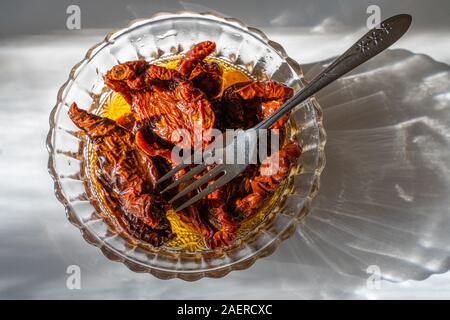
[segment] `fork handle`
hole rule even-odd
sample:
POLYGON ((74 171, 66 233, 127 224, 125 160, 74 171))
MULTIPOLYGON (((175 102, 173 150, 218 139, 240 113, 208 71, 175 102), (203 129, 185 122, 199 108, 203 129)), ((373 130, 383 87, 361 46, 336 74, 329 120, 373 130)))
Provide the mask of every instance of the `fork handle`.
POLYGON ((320 90, 363 63, 374 57, 397 41, 408 29, 411 23, 412 17, 407 14, 401 14, 389 18, 383 21, 380 26, 369 31, 352 46, 298 92, 280 108, 275 111, 271 116, 265 119, 253 128, 255 129, 267 129, 278 120, 302 102, 307 99, 320 90))

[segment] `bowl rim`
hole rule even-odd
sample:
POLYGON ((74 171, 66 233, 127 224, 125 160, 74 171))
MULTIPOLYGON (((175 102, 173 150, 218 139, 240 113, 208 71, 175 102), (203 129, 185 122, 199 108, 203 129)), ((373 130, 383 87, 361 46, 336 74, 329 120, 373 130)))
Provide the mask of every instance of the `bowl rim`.
POLYGON ((125 27, 114 29, 107 34, 102 41, 92 46, 86 53, 82 60, 73 66, 69 73, 69 77, 58 91, 56 103, 49 115, 49 129, 46 140, 46 145, 49 156, 47 165, 48 171, 54 182, 54 191, 56 198, 63 204, 68 221, 78 228, 86 242, 99 248, 106 258, 112 261, 121 262, 127 266, 132 272, 149 273, 160 279, 178 278, 188 281, 194 281, 204 277, 215 278, 223 277, 233 270, 241 270, 249 268, 254 262, 260 258, 268 256, 274 252, 282 242, 292 236, 297 227, 299 220, 310 212, 310 204, 317 194, 320 186, 320 177, 326 162, 324 149, 326 142, 326 134, 322 120, 323 112, 316 99, 312 96, 309 100, 316 113, 316 122, 319 133, 319 144, 317 145, 318 163, 315 169, 310 192, 306 197, 302 209, 293 217, 286 228, 271 242, 248 257, 227 266, 220 266, 204 271, 190 270, 176 271, 169 271, 139 264, 125 257, 111 248, 84 225, 77 220, 76 214, 63 193, 61 183, 54 162, 55 149, 53 145, 53 137, 56 127, 56 118, 57 112, 63 100, 64 93, 70 86, 78 71, 95 56, 98 51, 111 42, 111 40, 130 30, 148 22, 178 17, 182 16, 207 18, 211 20, 222 20, 228 23, 236 25, 254 36, 258 37, 282 57, 298 76, 301 83, 306 84, 301 67, 296 61, 289 57, 283 47, 278 43, 269 39, 265 33, 258 29, 247 25, 240 20, 235 18, 222 16, 214 12, 197 12, 186 10, 172 12, 159 12, 149 17, 131 20, 125 27))

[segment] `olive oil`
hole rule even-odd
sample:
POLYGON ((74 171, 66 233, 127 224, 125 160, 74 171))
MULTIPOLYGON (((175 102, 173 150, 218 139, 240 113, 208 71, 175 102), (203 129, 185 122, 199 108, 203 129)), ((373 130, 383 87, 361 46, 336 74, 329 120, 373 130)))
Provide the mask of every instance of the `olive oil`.
MULTIPOLYGON (((205 251, 209 250, 204 243, 202 235, 181 220, 173 210, 169 210, 166 214, 173 231, 177 236, 163 247, 173 251, 205 251)), ((116 120, 125 114, 131 111, 131 107, 121 95, 115 92, 111 93, 100 107, 99 114, 112 120, 116 120)), ((239 68, 227 62, 217 58, 207 58, 207 60, 217 62, 223 71, 223 80, 222 89, 218 96, 222 94, 225 89, 234 84, 254 80, 252 77, 239 68)), ((279 188, 272 198, 268 200, 263 208, 256 214, 249 219, 243 222, 237 233, 238 238, 245 236, 250 231, 254 230, 266 216, 269 210, 275 202, 282 188, 279 188)), ((152 63, 171 69, 175 69, 181 56, 171 58, 157 61, 152 63)), ((90 162, 92 180, 97 181, 94 174, 96 161, 94 152, 90 152, 91 156, 90 162)), ((99 184, 95 182, 96 191, 106 208, 111 208, 102 194, 102 189, 99 184)))

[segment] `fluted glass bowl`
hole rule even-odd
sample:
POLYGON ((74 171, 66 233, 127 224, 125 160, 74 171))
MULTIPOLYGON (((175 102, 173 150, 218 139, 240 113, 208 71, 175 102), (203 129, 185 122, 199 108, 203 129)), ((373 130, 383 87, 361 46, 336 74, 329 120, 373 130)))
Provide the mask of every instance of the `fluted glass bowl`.
POLYGON ((300 218, 308 213, 311 201, 318 191, 320 174, 325 164, 324 155, 325 134, 322 124, 322 113, 320 107, 314 99, 310 99, 291 113, 289 136, 297 140, 303 149, 303 153, 268 209, 264 219, 231 247, 224 250, 195 251, 171 250, 165 247, 153 248, 130 237, 115 223, 97 195, 89 174, 89 162, 88 141, 73 124, 67 114, 68 108, 74 100, 80 108, 97 112, 110 92, 104 85, 104 75, 110 68, 119 63, 131 60, 142 59, 153 61, 181 54, 200 41, 211 40, 217 43, 216 57, 242 69, 257 80, 274 79, 298 90, 303 86, 302 72, 298 64, 288 57, 280 45, 270 40, 259 30, 248 27, 235 19, 221 17, 207 13, 180 12, 175 14, 165 13, 133 22, 127 27, 111 33, 100 43, 89 50, 84 59, 71 70, 69 79, 59 91, 56 105, 50 116, 50 130, 47 141, 49 152, 49 171, 55 182, 55 194, 64 206, 69 220, 80 229, 85 240, 100 248, 109 259, 122 262, 133 271, 150 273, 164 279, 179 277, 186 280, 196 280, 203 277, 221 277, 231 271, 249 267, 256 259, 271 254, 283 240, 292 235, 300 218))

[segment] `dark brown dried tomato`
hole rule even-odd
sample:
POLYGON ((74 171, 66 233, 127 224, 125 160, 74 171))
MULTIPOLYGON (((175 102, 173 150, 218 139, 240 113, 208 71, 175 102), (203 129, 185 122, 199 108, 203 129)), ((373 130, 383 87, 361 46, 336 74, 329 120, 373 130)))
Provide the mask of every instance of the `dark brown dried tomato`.
MULTIPOLYGON (((147 226, 145 230, 169 235, 170 231, 170 225, 165 215, 165 205, 159 193, 154 193, 154 178, 155 172, 148 171, 149 167, 143 166, 144 163, 152 167, 150 159, 143 159, 133 145, 133 139, 130 132, 118 125, 112 120, 91 114, 79 108, 73 103, 69 111, 69 115, 74 123, 87 134, 93 142, 93 146, 98 158, 98 164, 97 175, 102 186, 113 193, 123 212, 129 221, 133 216, 147 226)), ((145 235, 152 238, 152 234, 145 235)))

